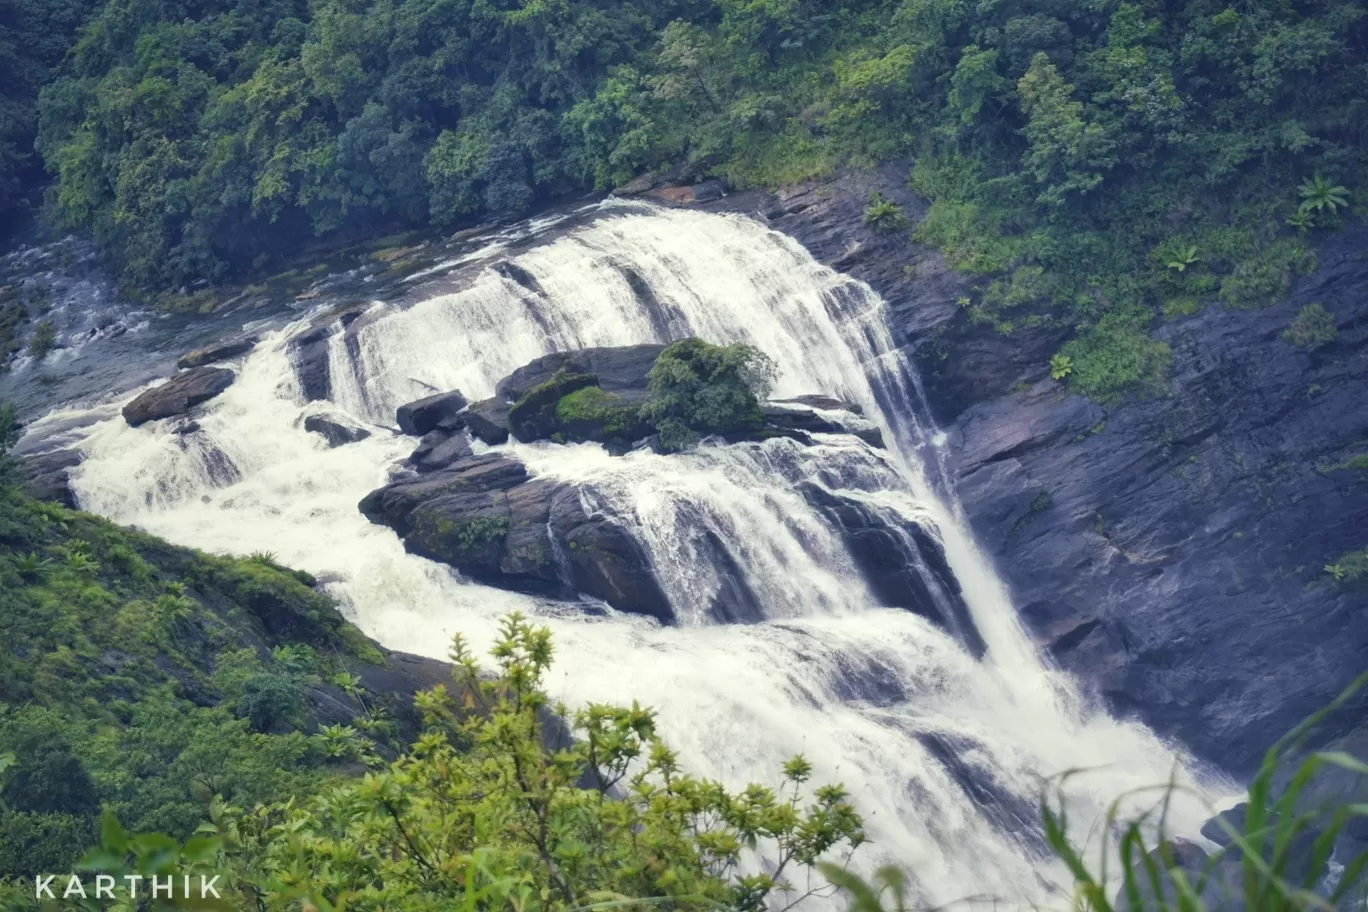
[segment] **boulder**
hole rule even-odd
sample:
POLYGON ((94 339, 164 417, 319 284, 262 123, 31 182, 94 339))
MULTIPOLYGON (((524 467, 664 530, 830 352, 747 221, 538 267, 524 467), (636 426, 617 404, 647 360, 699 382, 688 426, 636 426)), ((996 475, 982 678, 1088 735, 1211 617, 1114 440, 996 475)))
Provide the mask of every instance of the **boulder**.
POLYGON ((473 436, 492 446, 506 443, 509 437, 509 419, 510 405, 505 401, 497 397, 470 404, 458 417, 463 418, 464 424, 470 431, 473 436))
POLYGON ((643 344, 631 346, 589 348, 573 351, 552 353, 534 360, 514 371, 496 385, 496 395, 512 405, 534 388, 548 382, 559 372, 593 374, 602 388, 608 391, 620 393, 627 390, 646 390, 649 385, 649 372, 666 346, 661 344, 643 344))
POLYGON ((434 430, 423 437, 419 447, 414 450, 407 460, 410 465, 420 473, 428 473, 445 468, 461 460, 470 458, 474 455, 469 438, 464 433, 434 430))
POLYGON ((656 180, 652 174, 644 174, 621 186, 614 189, 613 194, 617 196, 626 197, 639 196, 653 189, 656 184, 656 180))
POLYGON ((400 406, 396 413, 397 424, 402 432, 407 435, 422 437, 437 428, 440 423, 455 416, 468 405, 468 401, 464 395, 458 391, 451 391, 423 398, 400 406))
POLYGON ((184 354, 177 360, 177 367, 182 370, 195 368, 241 356, 253 350, 258 343, 259 337, 255 335, 246 335, 220 341, 184 354))
POLYGON ((562 398, 585 388, 599 386, 598 378, 591 373, 561 369, 546 381, 535 386, 520 396, 510 410, 508 418, 510 432, 520 440, 527 441, 549 438, 559 430, 557 408, 562 398))
POLYGON ((886 605, 911 611, 936 623, 954 635, 974 656, 981 656, 987 649, 963 599, 960 587, 936 538, 916 523, 898 520, 863 503, 846 499, 815 483, 806 483, 800 488, 805 499, 822 513, 842 535, 849 553, 875 596, 886 605))
POLYGON ((339 418, 326 415, 309 415, 304 422, 304 430, 321 435, 326 439, 330 448, 335 448, 364 440, 371 436, 370 431, 339 418))
POLYGON ((641 547, 622 526, 604 517, 586 515, 578 489, 567 483, 529 478, 524 465, 501 454, 491 453, 454 462, 441 470, 413 479, 402 479, 365 497, 359 508, 371 521, 394 528, 410 552, 450 565, 472 579, 503 588, 558 597, 589 596, 603 601, 619 611, 649 615, 669 624, 674 615, 641 547))
POLYGON ((331 391, 331 372, 329 350, 329 339, 337 327, 330 322, 317 325, 289 340, 287 350, 294 368, 301 395, 306 402, 327 400, 331 391))
POLYGON ((674 612, 639 543, 619 524, 601 516, 591 517, 585 513, 580 492, 571 486, 563 486, 555 495, 550 513, 550 525, 560 551, 569 567, 574 587, 579 591, 602 600, 617 610, 654 617, 664 624, 674 623, 674 612))
POLYGON ((184 414, 194 407, 219 395, 235 381, 235 373, 229 369, 209 367, 201 367, 179 374, 165 383, 144 392, 123 408, 123 416, 129 425, 136 427, 148 422, 184 414))

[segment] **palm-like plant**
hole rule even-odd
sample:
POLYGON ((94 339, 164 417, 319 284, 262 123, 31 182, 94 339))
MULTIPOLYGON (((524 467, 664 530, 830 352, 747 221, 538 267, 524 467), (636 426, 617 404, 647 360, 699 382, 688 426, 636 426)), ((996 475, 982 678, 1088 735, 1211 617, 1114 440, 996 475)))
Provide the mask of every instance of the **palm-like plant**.
POLYGON ((1333 215, 1339 208, 1348 206, 1348 189, 1341 185, 1333 185, 1318 172, 1313 178, 1303 182, 1299 189, 1299 193, 1303 200, 1298 211, 1320 213, 1327 210, 1333 215))
POLYGON ((1310 210, 1299 209, 1285 219, 1288 226, 1296 229, 1303 235, 1308 233, 1310 229, 1315 226, 1315 219, 1314 215, 1310 210))
POLYGON ((1167 268, 1183 272, 1190 266, 1200 261, 1200 257, 1197 252, 1197 247, 1193 244, 1176 251, 1166 264, 1167 268))

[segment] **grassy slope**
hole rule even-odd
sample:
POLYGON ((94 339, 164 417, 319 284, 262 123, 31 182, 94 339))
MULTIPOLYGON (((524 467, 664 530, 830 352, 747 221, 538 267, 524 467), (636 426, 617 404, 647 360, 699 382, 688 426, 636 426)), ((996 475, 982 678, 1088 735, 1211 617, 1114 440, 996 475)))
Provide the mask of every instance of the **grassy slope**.
POLYGON ((324 779, 352 769, 359 752, 336 748, 315 732, 325 723, 351 723, 380 743, 397 742, 406 707, 367 695, 360 683, 371 674, 386 675, 387 657, 311 588, 308 576, 278 567, 264 557, 233 559, 190 551, 80 512, 36 500, 0 484, 0 751, 17 755, 5 778, 0 823, 0 874, 20 875, 36 870, 62 870, 88 842, 103 804, 131 827, 185 836, 203 820, 206 801, 217 793, 233 804, 251 804, 312 790, 324 779))

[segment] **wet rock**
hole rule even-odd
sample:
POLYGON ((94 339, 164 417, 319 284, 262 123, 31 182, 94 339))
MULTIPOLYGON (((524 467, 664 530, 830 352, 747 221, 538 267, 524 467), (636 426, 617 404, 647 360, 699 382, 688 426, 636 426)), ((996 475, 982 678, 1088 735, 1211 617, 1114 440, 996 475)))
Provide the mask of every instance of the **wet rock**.
POLYGON ((54 501, 73 509, 78 507, 76 496, 70 485, 70 471, 83 461, 83 454, 76 449, 60 449, 52 452, 26 456, 20 463, 20 476, 29 492, 38 499, 54 501))
MULTIPOLYGON (((882 431, 872 422, 854 413, 844 409, 837 411, 826 406, 812 406, 791 400, 787 402, 769 402, 762 404, 762 412, 767 423, 771 426, 813 433, 848 434, 858 437, 873 446, 880 448, 884 446, 882 431)), ((829 402, 839 402, 823 397, 808 397, 829 402)))
POLYGON ((407 435, 420 437, 436 429, 443 421, 452 418, 464 409, 468 404, 466 397, 458 391, 450 391, 431 396, 400 406, 396 413, 397 424, 402 432, 407 435))
POLYGON ((219 395, 235 381, 235 373, 231 370, 222 368, 202 367, 179 374, 165 383, 144 392, 123 408, 123 416, 130 425, 136 427, 148 422, 184 414, 194 407, 219 395))
POLYGON ((183 370, 194 368, 238 357, 252 351, 258 343, 259 337, 252 335, 247 335, 220 341, 182 355, 177 362, 177 367, 183 370))
POLYGON ((291 339, 287 344, 287 350, 294 368, 301 395, 306 402, 327 400, 331 392, 331 373, 329 353, 329 339, 337 327, 330 323, 317 326, 291 339))
POLYGON ((649 615, 668 623, 674 616, 640 546, 620 525, 604 517, 585 514, 579 491, 572 485, 529 477, 521 463, 499 454, 487 454, 460 461, 419 479, 400 480, 365 497, 359 508, 371 521, 394 528, 410 552, 448 564, 473 579, 503 588, 560 597, 584 595, 602 600, 618 610, 649 615))
POLYGON ((509 423, 510 404, 499 398, 492 398, 472 404, 457 417, 463 418, 464 426, 469 429, 472 435, 489 445, 496 446, 507 442, 510 436, 509 423))
POLYGON ((986 648, 963 599, 960 587, 936 538, 915 523, 900 521, 865 504, 843 498, 818 485, 807 483, 800 489, 806 500, 820 511, 841 533, 851 556, 876 598, 886 605, 911 611, 929 619, 948 631, 976 656, 981 656, 986 648))
POLYGON ((436 471, 473 456, 473 452, 469 438, 463 433, 434 430, 423 437, 419 447, 415 449, 408 459, 408 463, 419 473, 426 473, 436 471))
POLYGON ((614 189, 614 195, 625 197, 639 196, 649 191, 655 187, 656 181, 652 175, 646 174, 638 177, 626 184, 614 189))
POLYGON ((630 346, 589 348, 573 351, 552 353, 534 360, 513 372, 496 385, 496 394, 510 404, 515 403, 530 390, 548 382, 560 371, 595 375, 599 386, 610 392, 621 392, 631 390, 645 391, 649 385, 649 372, 666 346, 661 344, 644 344, 630 346))
POLYGON ((324 437, 330 448, 335 448, 370 438, 372 432, 339 417, 324 415, 309 415, 304 422, 305 430, 324 437))
POLYGON ((544 382, 535 386, 519 397, 509 413, 509 429, 519 440, 530 441, 549 438, 559 430, 560 424, 557 415, 557 409, 561 398, 588 387, 598 386, 598 379, 594 374, 561 370, 544 382))
POLYGON ((863 407, 858 404, 820 394, 812 394, 779 400, 770 400, 773 404, 784 405, 794 405, 826 410, 843 411, 859 416, 864 416, 863 407))
POLYGON ((727 187, 721 180, 707 180, 700 183, 687 186, 669 186, 650 190, 646 195, 664 202, 684 205, 714 201, 726 197, 727 187))
POLYGON ((329 349, 331 336, 347 329, 369 309, 370 304, 355 304, 321 316, 307 329, 293 337, 287 342, 287 351, 294 367, 301 395, 306 402, 326 400, 331 396, 331 375, 329 349))
POLYGON ((674 613, 642 549, 621 525, 602 517, 590 517, 585 512, 579 491, 567 485, 557 492, 552 503, 550 521, 559 549, 570 569, 575 587, 580 591, 601 599, 617 610, 650 616, 666 624, 673 623, 674 613))

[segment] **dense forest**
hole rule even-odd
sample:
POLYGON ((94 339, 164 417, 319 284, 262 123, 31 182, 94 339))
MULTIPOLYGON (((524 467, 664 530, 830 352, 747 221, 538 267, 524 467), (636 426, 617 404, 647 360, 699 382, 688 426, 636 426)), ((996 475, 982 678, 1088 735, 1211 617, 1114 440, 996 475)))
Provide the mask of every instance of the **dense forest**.
MULTIPOLYGON (((1292 277, 1315 267, 1307 238, 1339 225, 1362 196, 1368 156, 1368 18, 1354 0, 1200 0, 1191 3, 1037 0, 662 0, 249 0, 0 1, 4 107, 0 109, 0 193, 12 208, 45 168, 52 178, 45 211, 60 223, 94 233, 130 289, 163 290, 227 281, 268 268, 310 240, 372 232, 380 225, 449 226, 519 212, 562 193, 617 185, 650 168, 724 177, 735 186, 775 185, 829 172, 839 163, 907 159, 912 186, 934 204, 915 234, 945 251, 952 266, 985 276, 968 308, 973 317, 1009 333, 1021 320, 1060 320, 1080 331, 1052 363, 1055 375, 1098 398, 1164 382, 1171 353, 1149 335, 1156 319, 1180 319, 1215 301, 1226 307, 1255 307, 1281 296, 1292 277)), ((906 220, 897 207, 875 199, 869 215, 878 226, 901 231, 906 220)))

